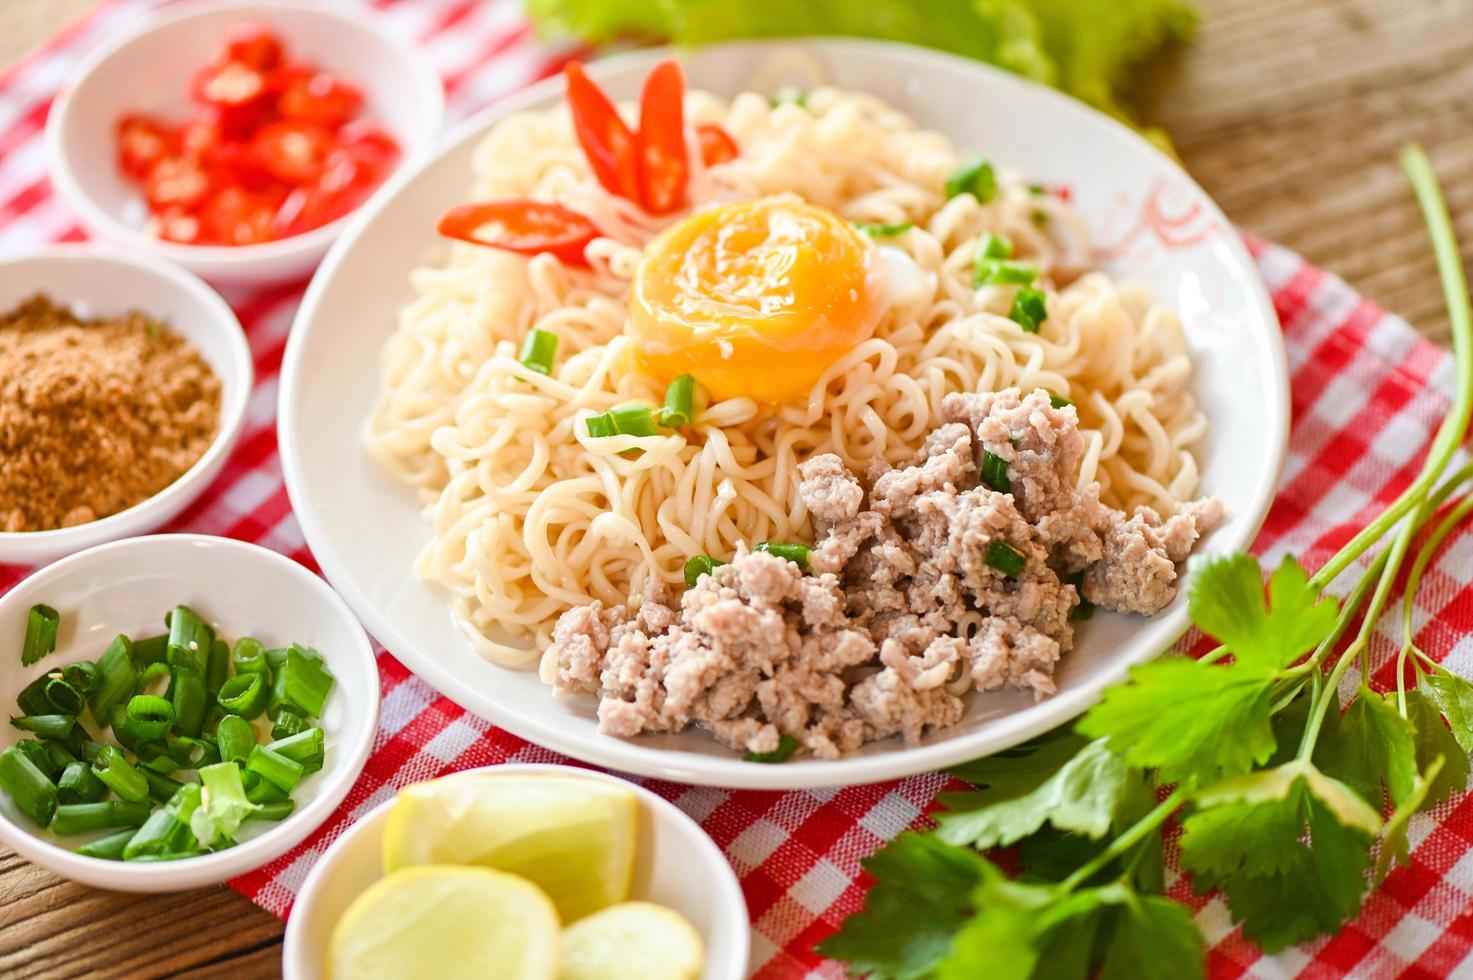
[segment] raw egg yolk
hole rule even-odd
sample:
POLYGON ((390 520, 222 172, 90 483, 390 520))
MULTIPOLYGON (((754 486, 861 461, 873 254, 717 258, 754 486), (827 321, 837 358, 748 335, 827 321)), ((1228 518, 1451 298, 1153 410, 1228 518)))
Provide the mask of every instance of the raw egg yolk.
POLYGON ((770 407, 802 399, 835 360, 871 334, 884 307, 875 274, 875 248, 839 215, 788 195, 732 204, 694 214, 670 227, 646 247, 631 290, 628 328, 637 367, 664 382, 689 372, 715 400, 746 396, 770 407))

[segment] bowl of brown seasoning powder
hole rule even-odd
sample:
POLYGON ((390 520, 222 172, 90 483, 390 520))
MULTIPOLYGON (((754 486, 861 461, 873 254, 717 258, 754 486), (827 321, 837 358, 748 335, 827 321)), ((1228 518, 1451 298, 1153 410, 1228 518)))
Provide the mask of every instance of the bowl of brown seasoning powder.
POLYGON ((252 359, 238 320, 220 296, 192 274, 152 258, 95 246, 69 244, 0 259, 0 564, 39 564, 108 540, 149 532, 171 520, 206 490, 222 468, 239 435, 253 379, 252 359))

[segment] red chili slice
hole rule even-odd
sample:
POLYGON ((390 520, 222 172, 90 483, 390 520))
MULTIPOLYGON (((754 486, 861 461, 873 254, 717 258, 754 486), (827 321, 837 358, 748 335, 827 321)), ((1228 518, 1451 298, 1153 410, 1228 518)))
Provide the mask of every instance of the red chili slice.
POLYGON ((437 230, 442 236, 527 255, 550 253, 566 264, 584 267, 588 265, 584 249, 601 233, 587 217, 558 204, 527 199, 510 199, 499 201, 464 204, 451 209, 441 218, 437 230))
POLYGON ((202 104, 229 107, 252 105, 266 92, 265 78, 260 71, 239 61, 226 61, 222 63, 209 65, 199 71, 192 80, 191 95, 202 104))
POLYGON ((362 107, 364 97, 358 88, 340 77, 326 72, 319 72, 305 77, 291 80, 280 94, 276 107, 282 117, 312 124, 335 130, 354 117, 362 107))
POLYGON ((141 180, 163 159, 174 154, 178 150, 179 137, 167 123, 150 116, 135 114, 126 116, 119 120, 117 127, 118 159, 120 168, 131 177, 141 180))
POLYGON ((272 223, 281 203, 270 195, 254 194, 239 187, 226 187, 202 205, 199 211, 202 237, 207 243, 237 246, 263 243, 272 240, 272 223))
POLYGON ((314 180, 321 174, 329 156, 336 147, 336 140, 331 132, 321 127, 295 121, 283 120, 266 125, 251 139, 251 154, 265 169, 278 178, 292 184, 299 184, 314 180))
POLYGON ((227 36, 224 48, 224 60, 239 62, 260 71, 269 71, 281 65, 284 54, 284 46, 280 36, 263 24, 241 24, 232 29, 227 36))
POLYGON ((700 146, 703 163, 708 167, 727 162, 739 156, 739 149, 735 141, 725 129, 716 123, 703 122, 696 124, 695 129, 700 146))
POLYGON ((575 61, 566 65, 567 96, 577 137, 598 181, 609 192, 636 202, 640 200, 635 138, 605 93, 588 77, 581 64, 575 61))
POLYGON ((645 210, 653 214, 664 214, 678 209, 685 204, 689 170, 683 112, 685 85, 683 71, 677 61, 669 58, 655 66, 645 79, 641 96, 641 113, 637 139, 641 201, 645 210))
POLYGON ((151 207, 157 211, 173 207, 190 208, 199 203, 210 192, 211 184, 209 176, 196 161, 170 157, 159 161, 148 174, 145 189, 145 197, 151 207))

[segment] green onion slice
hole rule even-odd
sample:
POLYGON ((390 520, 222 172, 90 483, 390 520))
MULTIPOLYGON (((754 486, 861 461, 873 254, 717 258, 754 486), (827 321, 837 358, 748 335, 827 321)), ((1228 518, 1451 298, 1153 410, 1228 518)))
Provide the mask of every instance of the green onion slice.
POLYGON ((70 735, 75 725, 75 716, 67 714, 45 714, 14 717, 10 719, 11 725, 19 729, 33 732, 45 739, 63 739, 70 735))
POLYGON ((1047 317, 1045 297, 1041 291, 1030 286, 1023 286, 1015 295, 1008 317, 1018 324, 1026 333, 1037 333, 1040 326, 1047 317))
POLYGON ((147 694, 138 694, 130 699, 125 709, 124 728, 130 738, 136 741, 162 740, 167 734, 174 723, 174 705, 163 697, 147 694))
POLYGON ((810 549, 807 545, 776 542, 761 542, 753 550, 757 552, 767 553, 796 563, 806 572, 809 567, 809 557, 810 549))
POLYGON ((1008 576, 1015 577, 1022 573, 1026 566, 1026 558, 1022 553, 1005 542, 998 539, 993 539, 988 546, 984 559, 988 565, 1008 576))
POLYGON ((559 341, 557 334, 539 328, 535 328, 526 335, 518 356, 519 362, 531 370, 543 375, 550 375, 559 341))
POLYGON ((269 698, 269 692, 264 675, 260 673, 236 674, 227 679, 221 688, 217 697, 220 707, 230 714, 249 720, 257 717, 266 710, 269 698))
POLYGON ((725 562, 702 554, 689 557, 684 566, 684 578, 688 588, 694 588, 702 575, 712 573, 716 567, 726 564, 725 562))
POLYGON ((82 693, 70 683, 62 677, 51 677, 45 687, 45 696, 52 708, 52 712, 70 715, 78 715, 86 704, 82 693))
POLYGON ((5 792, 19 809, 38 825, 44 827, 50 824, 58 803, 56 787, 42 770, 16 748, 12 747, 0 755, 0 789, 5 792))
POLYGON ((787 734, 783 734, 780 739, 778 747, 772 751, 763 753, 750 752, 743 755, 743 761, 761 763, 777 763, 785 761, 793 755, 799 744, 795 738, 787 734))
POLYGON ((1053 392, 1048 391, 1051 406, 1055 409, 1060 409, 1074 404, 1071 400, 1053 392))
POLYGON ((1007 259, 1011 257, 1013 252, 1013 246, 1010 240, 994 233, 988 232, 980 239, 976 255, 980 259, 1007 259))
POLYGON ((907 221, 898 223, 878 223, 856 222, 851 223, 858 231, 873 238, 884 238, 896 236, 914 227, 914 222, 907 221))
POLYGON ((59 622, 59 613, 53 608, 43 604, 38 604, 31 607, 28 613, 26 630, 24 636, 22 652, 22 666, 30 666, 54 650, 59 622))
POLYGON ((948 200, 964 193, 971 193, 981 205, 988 203, 995 198, 997 191, 997 182, 994 170, 990 163, 980 158, 974 158, 965 164, 950 176, 945 183, 945 193, 948 200))
POLYGON ((983 483, 992 490, 1002 493, 1011 493, 1011 487, 1008 472, 1008 465, 1007 461, 989 451, 984 450, 980 471, 980 476, 983 483))
POLYGON ((663 407, 660 411, 658 421, 660 425, 672 428, 688 425, 695 414, 695 398, 696 382, 691 374, 682 374, 670 382, 665 392, 663 407))
POLYGON ((92 772, 122 799, 131 802, 140 802, 148 796, 148 783, 144 776, 127 760, 122 751, 112 745, 104 745, 92 765, 92 772))
POLYGON ((100 682, 100 674, 96 665, 89 661, 79 661, 67 665, 62 668, 62 678, 69 684, 83 695, 90 695, 100 682))
POLYGON ((1029 263, 1008 259, 987 258, 979 254, 974 264, 974 286, 979 287, 990 285, 1031 285, 1038 275, 1037 267, 1029 263))

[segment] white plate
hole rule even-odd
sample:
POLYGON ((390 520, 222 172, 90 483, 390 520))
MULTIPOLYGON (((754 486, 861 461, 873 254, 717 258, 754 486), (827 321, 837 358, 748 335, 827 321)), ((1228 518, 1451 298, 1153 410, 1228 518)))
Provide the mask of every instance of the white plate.
POLYGON ((7 312, 38 292, 84 317, 119 316, 136 310, 154 318, 195 347, 220 381, 220 423, 212 444, 192 466, 158 493, 121 511, 84 524, 32 532, 0 532, 0 564, 38 565, 109 540, 151 532, 175 517, 201 495, 221 472, 242 430, 254 377, 251 353, 235 314, 218 294, 190 272, 143 252, 92 244, 65 244, 0 254, 0 312, 7 312))
MULTIPOLYGON (((96 887, 133 892, 176 891, 218 883, 264 865, 294 847, 326 819, 343 800, 365 765, 378 726, 379 680, 376 661, 366 634, 342 600, 318 577, 298 563, 266 548, 226 538, 201 535, 156 535, 109 543, 81 552, 34 573, 0 599, 0 702, 14 714, 17 694, 38 675, 78 660, 96 660, 119 632, 137 639, 164 632, 163 616, 173 605, 187 604, 231 642, 250 634, 271 648, 295 641, 318 649, 336 679, 320 721, 327 749, 322 769, 305 777, 292 794, 296 808, 284 821, 245 823, 238 846, 199 857, 161 863, 130 863, 80 856, 68 849, 86 838, 62 839, 37 827, 0 792, 0 842, 55 873, 96 887), (61 615, 56 651, 32 666, 22 667, 18 653, 31 605, 51 604, 61 615)), ((29 735, 8 725, 0 729, 0 752, 29 735)))
MULTIPOLYGON (((467 193, 472 150, 488 128, 507 113, 550 104, 562 97, 562 80, 552 79, 498 104, 457 128, 436 157, 397 180, 337 243, 306 293, 286 351, 279 408, 279 435, 286 485, 307 539, 327 576, 379 640, 429 683, 474 713, 534 742, 596 764, 690 783, 769 788, 854 784, 914 774, 1001 750, 1071 719, 1095 701, 1102 688, 1169 645, 1188 625, 1183 599, 1152 619, 1101 614, 1079 631, 1077 648, 1060 663, 1057 695, 1036 705, 1023 693, 971 695, 965 720, 911 748, 887 739, 842 760, 763 765, 745 763, 700 731, 627 740, 598 735, 590 701, 555 700, 533 672, 512 672, 481 660, 452 624, 445 597, 417 580, 410 568, 430 534, 412 493, 378 470, 360 449, 360 428, 378 392, 378 352, 409 292, 408 271, 435 252, 435 219, 467 193)), ((834 84, 875 94, 974 151, 1048 184, 1067 184, 1099 243, 1118 246, 1106 267, 1113 275, 1142 282, 1181 314, 1197 366, 1196 388, 1213 431, 1199 447, 1203 491, 1224 498, 1231 517, 1198 550, 1214 555, 1246 548, 1258 530, 1275 490, 1287 442, 1288 394, 1285 354, 1272 306, 1249 255, 1220 211, 1178 167, 1132 131, 1062 95, 975 62, 906 46, 848 40, 722 45, 684 55, 691 86, 730 96, 747 87, 754 68, 778 49, 799 48, 819 61, 834 84)), ((634 98, 646 70, 668 51, 644 51, 600 62, 593 74, 618 98, 634 98)))
MULTIPOLYGON (((719 849, 693 820, 672 804, 647 789, 595 771, 552 765, 502 765, 465 771, 446 778, 489 773, 501 774, 550 772, 609 782, 631 789, 639 796, 640 814, 631 899, 654 901, 681 912, 704 939, 707 963, 700 980, 739 980, 746 975, 750 932, 746 903, 735 875, 719 849)), ((326 976, 326 956, 332 930, 349 903, 382 875, 382 833, 394 800, 390 798, 355 823, 320 857, 302 886, 288 922, 283 951, 284 980, 315 980, 326 976)))

